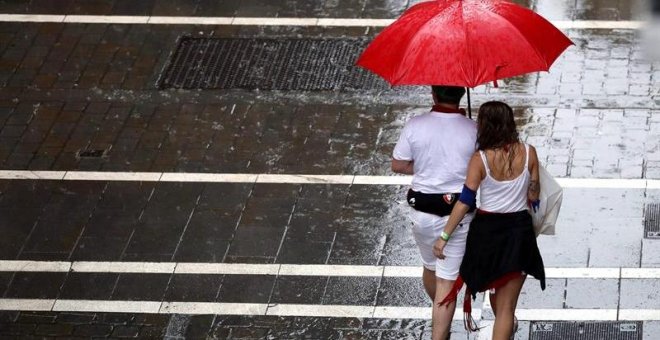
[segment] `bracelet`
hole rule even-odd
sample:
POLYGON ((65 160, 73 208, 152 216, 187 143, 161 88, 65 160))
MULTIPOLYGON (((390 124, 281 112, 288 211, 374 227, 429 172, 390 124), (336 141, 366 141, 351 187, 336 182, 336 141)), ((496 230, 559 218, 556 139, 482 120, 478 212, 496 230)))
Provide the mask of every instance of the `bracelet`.
POLYGON ((440 238, 445 241, 448 241, 450 239, 450 235, 443 231, 444 232, 441 232, 440 238))

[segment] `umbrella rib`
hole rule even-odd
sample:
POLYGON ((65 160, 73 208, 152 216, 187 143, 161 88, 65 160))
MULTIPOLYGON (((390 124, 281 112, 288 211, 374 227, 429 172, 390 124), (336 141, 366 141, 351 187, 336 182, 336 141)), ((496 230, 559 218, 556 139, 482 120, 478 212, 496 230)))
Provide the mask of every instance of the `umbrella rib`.
MULTIPOLYGON (((472 54, 470 48, 468 27, 464 15, 464 11, 463 2, 461 2, 460 6, 461 15, 461 19, 463 23, 465 40, 465 45, 466 52, 471 69, 470 74, 474 75, 474 62, 472 54)), ((473 85, 474 79, 469 79, 468 74, 465 69, 463 63, 461 63, 460 66, 466 80, 467 80, 468 85, 473 85)))

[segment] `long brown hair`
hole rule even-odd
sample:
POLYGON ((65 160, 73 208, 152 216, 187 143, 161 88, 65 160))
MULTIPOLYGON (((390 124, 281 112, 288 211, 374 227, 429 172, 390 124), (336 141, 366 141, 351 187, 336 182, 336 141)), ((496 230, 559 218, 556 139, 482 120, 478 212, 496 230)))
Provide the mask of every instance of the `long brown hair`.
POLYGON ((479 110, 477 122, 478 127, 477 138, 477 146, 479 150, 496 149, 503 149, 509 153, 508 158, 508 168, 507 172, 510 176, 512 172, 513 161, 515 158, 515 148, 509 148, 509 146, 519 142, 519 135, 517 131, 512 108, 508 105, 502 102, 496 101, 490 101, 482 105, 479 110))

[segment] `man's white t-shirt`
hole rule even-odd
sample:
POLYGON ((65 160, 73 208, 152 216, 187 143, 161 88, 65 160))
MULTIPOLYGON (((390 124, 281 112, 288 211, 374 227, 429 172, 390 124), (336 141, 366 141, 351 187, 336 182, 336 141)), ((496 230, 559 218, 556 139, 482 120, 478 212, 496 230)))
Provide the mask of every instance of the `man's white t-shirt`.
POLYGON ((414 161, 413 167, 414 171, 412 183, 412 189, 423 193, 460 193, 465 182, 468 164, 470 159, 476 150, 476 141, 477 129, 476 122, 459 113, 445 113, 433 111, 414 117, 407 122, 395 147, 393 153, 394 160, 414 161))

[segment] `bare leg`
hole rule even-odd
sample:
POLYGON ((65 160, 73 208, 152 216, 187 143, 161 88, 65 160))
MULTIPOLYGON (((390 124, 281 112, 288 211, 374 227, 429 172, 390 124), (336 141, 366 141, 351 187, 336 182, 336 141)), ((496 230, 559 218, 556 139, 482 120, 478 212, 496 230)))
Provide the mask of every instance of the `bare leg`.
POLYGON ((432 271, 428 269, 424 268, 423 271, 423 284, 426 291, 432 301, 435 299, 436 285, 436 280, 435 271, 432 271))
POLYGON ((521 275, 520 277, 511 280, 501 287, 497 289, 497 294, 495 294, 495 302, 494 308, 496 316, 493 331, 493 340, 507 340, 511 337, 513 330, 515 309, 519 295, 526 277, 521 275))
POLYGON ((456 306, 456 301, 440 306, 439 304, 447 295, 451 290, 455 281, 438 278, 436 280, 436 292, 435 299, 432 311, 432 340, 444 340, 448 339, 451 325, 456 306))

